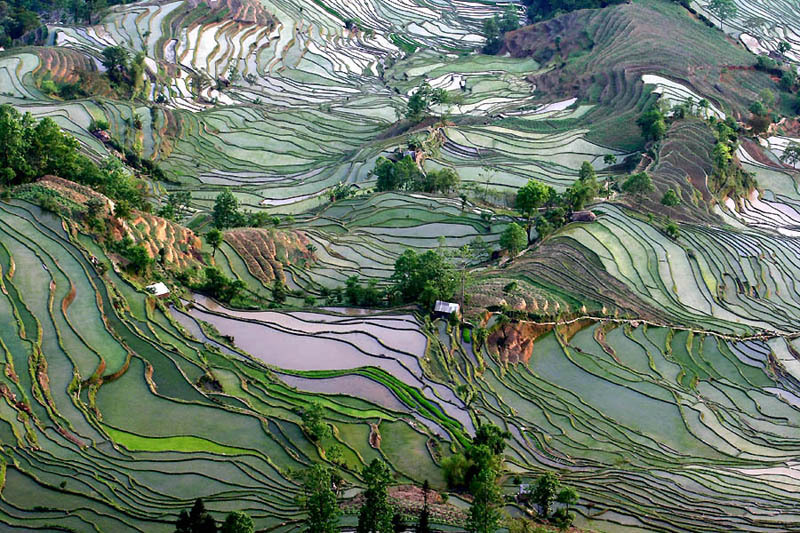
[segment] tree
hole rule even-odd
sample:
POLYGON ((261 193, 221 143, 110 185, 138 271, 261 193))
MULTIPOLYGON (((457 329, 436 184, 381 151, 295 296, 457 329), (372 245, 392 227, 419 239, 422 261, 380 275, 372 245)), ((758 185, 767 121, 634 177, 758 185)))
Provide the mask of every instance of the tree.
POLYGON ((89 219, 95 219, 102 214, 105 207, 105 203, 99 198, 95 197, 91 197, 86 201, 87 215, 89 219))
POLYGON ((565 192, 565 202, 570 209, 575 210, 582 210, 588 202, 592 200, 597 194, 598 190, 596 182, 584 181, 579 179, 565 192))
POLYGON ((376 458, 363 470, 362 475, 366 483, 367 487, 364 493, 364 502, 359 512, 357 533, 393 533, 392 519, 394 514, 392 506, 388 502, 387 488, 392 479, 390 470, 384 462, 376 458))
POLYGON ((730 147, 725 142, 718 142, 712 152, 712 157, 716 170, 723 174, 726 172, 733 158, 730 147))
POLYGON ((532 495, 534 500, 539 507, 539 511, 542 516, 546 518, 550 516, 550 508, 557 495, 560 486, 560 482, 557 476, 552 472, 547 472, 538 478, 537 482, 532 495))
POLYGON ((483 49, 483 53, 490 55, 496 54, 502 46, 499 17, 495 16, 484 20, 483 27, 483 32, 485 39, 485 43, 483 49))
POLYGON ((330 436, 331 432, 329 425, 325 421, 323 417, 324 413, 322 406, 319 402, 312 402, 309 406, 304 409, 301 416, 304 428, 314 441, 319 441, 330 436))
POLYGON ((504 430, 493 424, 483 424, 477 428, 473 441, 474 445, 486 445, 494 455, 500 455, 504 452, 506 445, 506 439, 512 438, 510 432, 504 430))
POLYGON ((605 154, 603 158, 604 164, 609 166, 612 165, 616 164, 617 160, 616 156, 613 154, 605 154))
POLYGON ((443 474, 448 487, 453 488, 462 488, 466 485, 467 473, 471 464, 466 457, 460 453, 456 453, 442 460, 442 464, 443 474))
POLYGON ((502 502, 501 492, 497 484, 497 473, 492 467, 485 467, 478 471, 472 483, 471 491, 473 496, 473 500, 469 512, 467 523, 467 530, 476 533, 492 533, 497 529, 501 516, 499 507, 502 502))
POLYGON ((220 533, 254 533, 255 527, 253 520, 249 515, 241 511, 233 511, 228 514, 220 529, 220 533))
POLYGON ((781 55, 781 56, 785 57, 785 54, 790 51, 792 47, 791 44, 785 41, 780 41, 777 46, 778 50, 781 55))
POLYGON ((528 238, 524 229, 516 223, 513 222, 509 224, 501 235, 499 242, 500 246, 507 251, 513 257, 519 254, 520 251, 525 248, 528 242, 528 238))
POLYGON ((723 24, 725 20, 734 16, 738 13, 738 9, 734 1, 735 0, 711 0, 707 5, 708 10, 717 16, 720 22, 721 29, 723 29, 723 24))
POLYGON ((639 172, 628 177, 624 182, 622 186, 622 190, 627 193, 638 197, 653 191, 655 190, 650 176, 645 172, 639 172))
POLYGON ((195 502, 190 512, 182 511, 179 515, 176 525, 175 533, 217 533, 217 526, 215 521, 211 515, 206 511, 202 498, 198 498, 195 502))
POLYGON ((781 160, 785 163, 790 165, 794 165, 800 162, 800 145, 796 142, 790 142, 786 147, 782 155, 781 156, 781 160))
POLYGON ((122 82, 127 74, 129 66, 130 56, 127 50, 120 45, 106 47, 102 52, 102 63, 106 70, 109 80, 113 83, 118 84, 122 82))
POLYGON ((409 98, 406 113, 406 117, 413 122, 419 122, 430 110, 432 105, 442 103, 446 103, 450 100, 447 92, 443 89, 433 89, 427 82, 423 82, 409 98))
POLYGON ((757 101, 752 102, 749 107, 749 111, 754 115, 759 116, 765 116, 768 114, 768 110, 762 101, 757 101))
POLYGON ((144 273, 152 262, 152 260, 147 249, 141 244, 137 245, 131 246, 126 249, 123 254, 129 261, 129 269, 138 274, 144 273))
POLYGON ((409 249, 404 252, 395 262, 395 269, 391 279, 393 283, 393 292, 400 301, 406 303, 417 301, 427 308, 432 308, 435 300, 450 300, 453 296, 457 287, 458 279, 454 268, 439 251, 429 250, 421 254, 409 249))
POLYGON ((430 512, 428 499, 430 490, 430 486, 428 480, 426 479, 423 484, 422 488, 423 494, 423 507, 420 513, 416 529, 416 533, 431 533, 429 521, 430 521, 430 512))
POLYGON ((637 119, 637 124, 642 131, 645 140, 650 141, 657 141, 663 138, 666 133, 666 122, 663 114, 657 107, 652 106, 637 119))
POLYGON ((680 199, 675 190, 670 188, 663 195, 661 200, 661 204, 671 208, 680 204, 680 199))
POLYGON ((664 229, 668 236, 674 240, 678 239, 680 235, 680 230, 677 224, 673 220, 668 220, 667 224, 666 224, 664 229))
POLYGON ((207 243, 211 246, 213 251, 212 256, 215 256, 216 251, 218 247, 219 247, 223 240, 223 236, 222 232, 215 228, 206 233, 206 237, 207 243))
POLYGON ((516 196, 515 207, 526 216, 529 222, 533 214, 539 207, 543 206, 548 199, 550 194, 548 190, 553 188, 548 186, 537 180, 531 178, 528 183, 519 189, 516 196))
POLYGON ((783 72, 779 84, 780 88, 785 91, 789 92, 793 91, 795 84, 797 80, 797 75, 794 71, 787 70, 783 72))
POLYGON ((204 283, 198 288, 207 292, 213 297, 225 302, 230 302, 238 296, 245 287, 244 283, 240 280, 233 280, 224 275, 217 267, 206 267, 204 271, 205 279, 204 283))
POLYGON ((306 533, 335 533, 339 531, 338 523, 341 512, 338 506, 336 496, 332 488, 332 477, 330 468, 322 464, 315 464, 305 473, 304 485, 307 496, 306 501, 306 508, 308 513, 306 533))
POLYGON ((418 183, 423 181, 423 175, 416 163, 410 156, 406 156, 396 162, 380 156, 372 173, 377 177, 377 182, 376 187, 378 191, 403 190, 407 190, 411 189, 414 183, 418 183))
POLYGON ((235 226, 238 224, 241 218, 238 211, 238 200, 227 188, 216 196, 212 214, 213 224, 216 229, 220 230, 235 226))

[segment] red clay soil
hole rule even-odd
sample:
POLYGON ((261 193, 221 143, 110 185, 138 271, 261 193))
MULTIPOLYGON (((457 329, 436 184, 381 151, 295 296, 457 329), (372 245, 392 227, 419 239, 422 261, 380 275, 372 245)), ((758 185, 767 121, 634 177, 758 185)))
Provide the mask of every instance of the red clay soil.
POLYGON ((489 349, 498 355, 501 362, 514 364, 521 362, 527 363, 530 359, 533 352, 534 342, 538 337, 552 331, 552 326, 545 326, 529 322, 521 323, 513 323, 509 322, 498 327, 489 335, 488 342, 489 349))

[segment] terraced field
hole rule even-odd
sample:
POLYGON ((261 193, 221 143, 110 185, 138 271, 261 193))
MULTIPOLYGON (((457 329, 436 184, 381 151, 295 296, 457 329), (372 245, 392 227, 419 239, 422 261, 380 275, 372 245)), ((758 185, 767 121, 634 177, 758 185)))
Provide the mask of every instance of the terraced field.
MULTIPOLYGON (((171 192, 189 191, 191 205, 173 222, 145 210, 115 219, 104 196, 102 232, 90 228, 80 207, 97 193, 51 176, 0 198, 0 421, 0 525, 10 531, 173 531, 176 516, 200 496, 217 518, 234 509, 250 513, 260 531, 303 530, 301 473, 314 463, 328 463, 341 474, 346 499, 360 491, 362 468, 376 457, 386 460, 398 484, 430 482, 436 490, 446 490, 442 460, 459 451, 480 424, 491 422, 511 432, 501 487, 507 496, 551 469, 580 491, 576 525, 598 531, 788 531, 798 524, 800 393, 800 196, 796 168, 780 161, 792 131, 758 139, 741 129, 734 163, 752 173, 759 187, 739 196, 712 188, 719 120, 746 117, 748 105, 766 88, 777 91, 777 80, 751 68, 755 57, 672 2, 648 0, 571 13, 507 34, 500 56, 481 55, 483 21, 508 5, 481 0, 225 0, 147 0, 108 8, 94 25, 50 24, 47 44, 0 51, 0 102, 59 123, 94 161, 123 155, 88 129, 103 119, 114 142, 163 168, 166 180, 144 177, 154 212, 171 192), (466 261, 464 321, 445 321, 414 307, 359 309, 332 306, 325 298, 352 278, 386 288, 404 250, 453 252, 480 239, 489 256, 466 261), (565 193, 588 160, 605 190, 587 202, 592 213, 542 239, 535 230, 520 256, 502 256, 501 237, 512 223, 530 223, 514 209, 514 193, 532 177, 565 193), (43 90, 43 82, 76 83, 80 71, 102 77, 101 51, 111 44, 146 53, 142 92, 128 101, 98 95, 66 101, 43 90), (421 159, 420 170, 454 169, 462 180, 458 192, 376 191, 375 161, 427 137, 443 141, 421 159), (245 211, 279 215, 265 227, 228 229, 213 251, 207 233, 216 196, 230 189, 245 211), (211 264, 243 285, 247 310, 219 304, 184 281, 211 264), (681 120, 668 109, 665 138, 646 147, 635 119, 650 105, 703 101, 710 105, 681 120), (163 263, 144 278, 126 271, 112 244, 126 235, 163 263), (451 96, 417 124, 405 118, 409 97, 425 82, 451 96), (315 443, 302 425, 302 412, 314 402, 321 402, 332 435, 315 443), (655 191, 639 196, 619 192, 628 172, 648 171, 655 191), (43 188, 77 209, 59 216, 32 203, 43 188), (159 300, 143 289, 153 281, 166 281, 173 293, 159 300), (333 187, 352 184, 354 196, 336 200, 333 187), (670 188, 682 203, 666 207, 660 201, 670 188), (289 291, 282 305, 275 296, 276 279, 289 291)), ((774 50, 779 39, 800 45, 791 2, 736 0, 740 11, 724 27, 752 51, 774 50)), ((520 516, 522 507, 509 501, 505 511, 520 516)))

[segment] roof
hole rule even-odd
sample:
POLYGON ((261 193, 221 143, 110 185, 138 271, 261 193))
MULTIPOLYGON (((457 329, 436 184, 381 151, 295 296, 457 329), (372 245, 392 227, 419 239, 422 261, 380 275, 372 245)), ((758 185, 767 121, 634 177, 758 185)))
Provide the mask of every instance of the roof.
POLYGON ((162 282, 158 282, 153 284, 146 287, 146 290, 156 296, 162 296, 170 293, 170 291, 166 285, 162 282))
POLYGON ((450 314, 455 313, 459 311, 459 304, 441 301, 437 300, 434 308, 435 312, 445 313, 450 314))

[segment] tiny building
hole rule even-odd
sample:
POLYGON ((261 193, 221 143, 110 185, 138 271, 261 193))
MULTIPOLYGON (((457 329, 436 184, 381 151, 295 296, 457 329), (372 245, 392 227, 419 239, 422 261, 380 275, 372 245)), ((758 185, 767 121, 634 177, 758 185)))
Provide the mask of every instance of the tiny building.
POLYGON ((157 282, 146 287, 146 290, 154 296, 158 298, 163 298, 169 295, 170 291, 166 285, 162 282, 157 282))
POLYGON ((453 315, 458 316, 460 309, 459 304, 437 300, 434 307, 434 313, 438 316, 448 318, 453 315))

